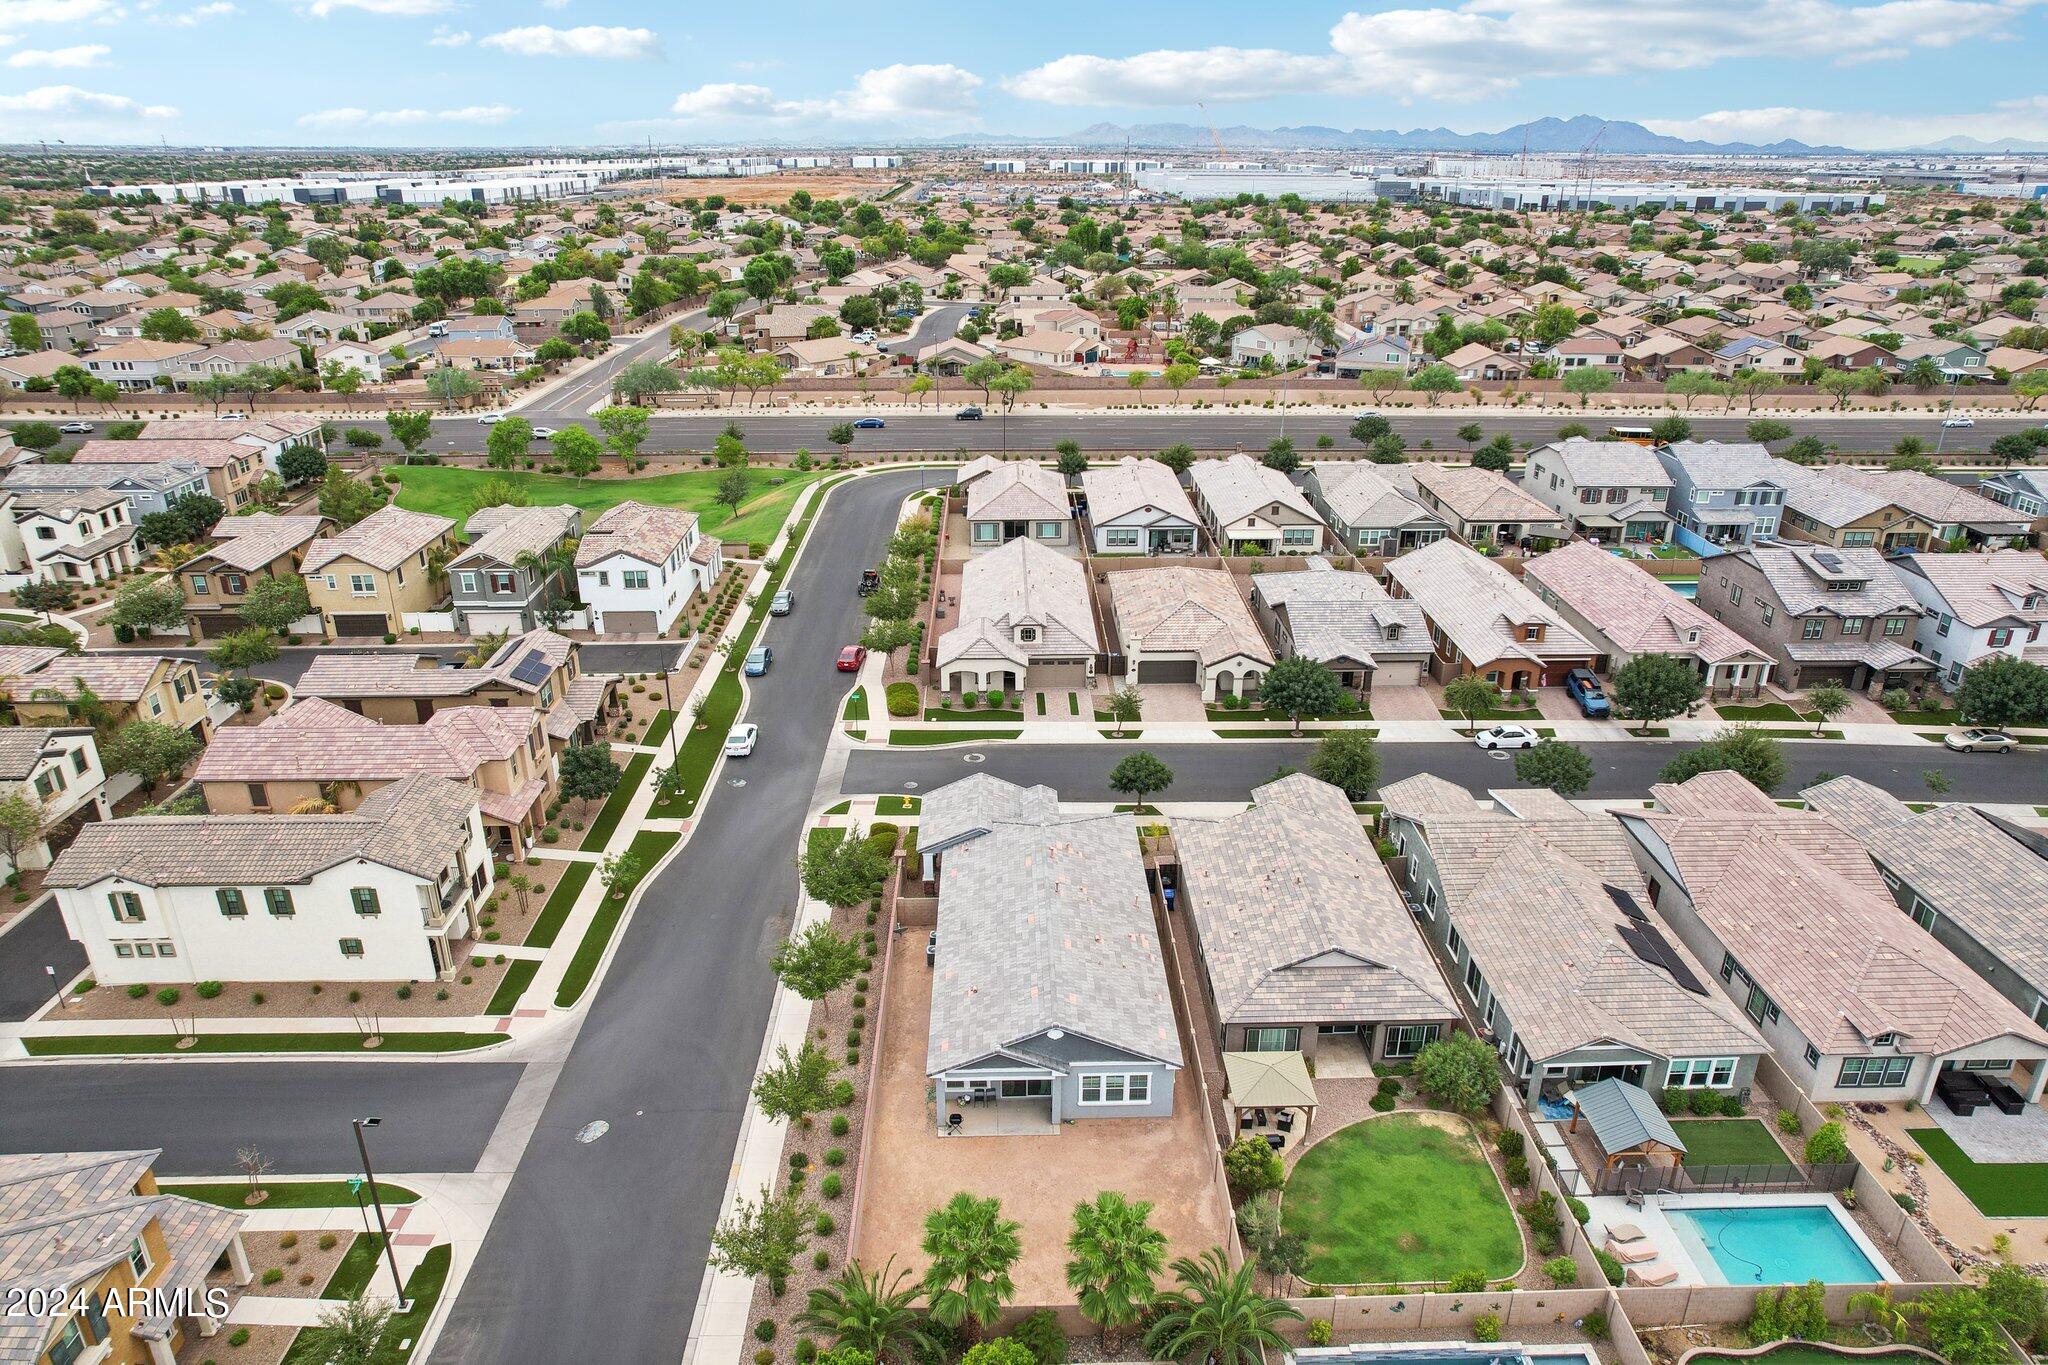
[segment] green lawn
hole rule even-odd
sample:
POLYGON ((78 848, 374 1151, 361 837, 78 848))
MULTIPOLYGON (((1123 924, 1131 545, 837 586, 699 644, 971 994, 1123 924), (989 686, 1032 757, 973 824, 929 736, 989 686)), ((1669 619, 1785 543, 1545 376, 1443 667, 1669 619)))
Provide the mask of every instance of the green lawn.
POLYGON ((1017 739, 1021 734, 1021 730, 942 729, 938 730, 892 731, 889 744, 900 746, 928 746, 963 742, 1017 739))
POLYGON ((479 488, 487 481, 504 479, 524 491, 534 505, 570 504, 584 510, 587 519, 624 500, 686 508, 697 513, 705 530, 730 541, 773 540, 799 491, 821 475, 763 468, 747 471, 753 486, 736 519, 725 505, 715 501, 716 486, 724 471, 710 469, 634 479, 579 479, 568 476, 442 466, 386 466, 385 476, 400 486, 395 499, 400 507, 449 517, 462 524, 474 509, 479 488))
POLYGON ((626 895, 605 894, 566 971, 556 997, 556 1006, 566 1008, 574 1005, 588 985, 621 919, 633 889, 681 837, 675 833, 647 831, 636 835, 626 851, 640 863, 640 876, 625 885, 626 895))
POLYGON ((1683 1164, 1691 1166, 1789 1164, 1790 1160, 1766 1126, 1757 1119, 1673 1119, 1672 1126, 1687 1149, 1683 1164))
POLYGON ((653 761, 653 754, 635 754, 624 766, 620 780, 597 817, 590 825, 580 845, 582 851, 601 852, 618 826, 635 795, 644 783, 653 761))
MULTIPOLYGON (((361 1035, 350 1033, 277 1033, 201 1035, 190 1049, 178 1049, 176 1035, 70 1035, 59 1037, 32 1037, 21 1040, 30 1056, 59 1056, 192 1053, 363 1052, 361 1035)), ((417 1033, 386 1033, 378 1052, 440 1052, 476 1049, 507 1041, 502 1035, 443 1032, 417 1033)))
POLYGON ((1436 1116, 1396 1115, 1363 1121, 1323 1139, 1303 1155, 1284 1188, 1283 1221, 1287 1231, 1303 1235, 1309 1248, 1304 1278, 1322 1284, 1438 1283, 1462 1271, 1476 1271, 1495 1281, 1515 1275, 1524 1261, 1520 1231, 1501 1187, 1469 1127, 1439 1128, 1436 1116))
MULTIPOLYGON (((1491 706, 1472 713, 1472 721, 1491 720, 1515 721, 1533 719, 1540 716, 1540 709, 1533 707, 1504 707, 1491 706)), ((1465 713, 1446 708, 1440 708, 1439 713, 1442 719, 1465 723, 1465 713)))
MULTIPOLYGON (((264 1183, 268 1196, 259 1207, 266 1209, 285 1208, 298 1209, 352 1207, 358 1199, 344 1180, 272 1181, 264 1183)), ((247 1209, 246 1197, 249 1187, 245 1181, 210 1183, 162 1183, 161 1192, 231 1209, 247 1209)), ((402 1186, 380 1181, 378 1187, 383 1202, 388 1205, 410 1204, 418 1201, 417 1193, 402 1186)), ((367 1186, 361 1197, 367 1202, 367 1186)))
POLYGON ((1793 722, 1812 719, 1811 715, 1803 715, 1784 703, 1771 702, 1752 705, 1717 705, 1713 708, 1720 717, 1731 720, 1793 722))
MULTIPOLYGON (((1246 707, 1235 709, 1209 703, 1205 708, 1207 719, 1213 722, 1253 722, 1258 721, 1285 722, 1290 719, 1286 714, 1268 711, 1259 707, 1246 707)), ((1347 711, 1305 717, 1309 719, 1371 720, 1370 707, 1360 706, 1347 711)))
POLYGON ((541 948, 552 946, 576 899, 593 871, 593 864, 579 861, 571 864, 551 893, 526 940, 527 946, 541 948))
POLYGON ((842 720, 848 722, 864 722, 869 718, 867 699, 864 689, 856 687, 849 695, 842 711, 842 720))
POLYGON ((921 810, 921 798, 888 794, 878 797, 876 810, 877 816, 918 814, 921 810))
POLYGON ((1985 1216, 1993 1217, 2023 1217, 2048 1216, 2048 1163, 2011 1163, 1979 1164, 1967 1156, 1946 1133, 1937 1128, 1909 1130, 1909 1135, 1985 1216))
POLYGON ((1015 708, 969 708, 949 706, 926 707, 922 718, 927 721, 979 720, 996 721, 1021 721, 1024 717, 1022 710, 1015 708))
MULTIPOLYGON (((370 1365, 405 1365, 433 1314, 444 1289, 451 1265, 451 1248, 445 1244, 431 1248, 406 1281, 405 1294, 411 1306, 407 1312, 393 1315, 370 1365)), ((299 1331, 280 1365, 321 1365, 326 1359, 312 1328, 299 1331)))
POLYGON ((515 1009, 520 998, 533 981, 541 964, 534 959, 520 959, 512 962, 488 1004, 484 1013, 495 1015, 509 1014, 515 1009))
MULTIPOLYGON (((319 1297, 329 1299, 346 1299, 367 1291, 382 1265, 383 1239, 375 1234, 356 1234, 319 1297)), ((385 1269, 383 1296, 388 1297, 390 1292, 389 1270, 385 1269)))
POLYGON ((676 720, 676 713, 669 710, 659 712, 641 742, 651 746, 658 746, 666 739, 676 720))

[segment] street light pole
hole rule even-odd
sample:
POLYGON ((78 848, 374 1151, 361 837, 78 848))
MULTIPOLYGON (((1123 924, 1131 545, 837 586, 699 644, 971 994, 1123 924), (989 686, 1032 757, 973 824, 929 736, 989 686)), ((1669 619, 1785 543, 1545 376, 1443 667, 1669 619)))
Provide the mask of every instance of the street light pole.
POLYGON ((379 1191, 367 1150, 365 1128, 381 1125, 381 1117, 372 1116, 352 1120, 362 1166, 376 1214, 378 1229, 383 1241, 386 1258, 394 1285, 397 1312, 408 1311, 403 1286, 395 1260, 395 1254, 379 1191))

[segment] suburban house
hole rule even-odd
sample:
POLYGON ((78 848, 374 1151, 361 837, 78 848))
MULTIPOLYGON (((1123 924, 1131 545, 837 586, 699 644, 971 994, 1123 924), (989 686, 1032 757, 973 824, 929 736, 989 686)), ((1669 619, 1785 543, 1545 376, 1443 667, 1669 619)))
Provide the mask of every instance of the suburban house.
POLYGON ((1450 530, 1442 516, 1424 506, 1414 494, 1414 482, 1405 471, 1363 462, 1321 462, 1309 465, 1302 491, 1343 547, 1358 554, 1390 557, 1447 537, 1450 530))
POLYGON ((168 389, 190 376, 189 364, 208 349, 197 343, 148 340, 139 338, 99 348, 85 357, 85 368, 94 379, 110 382, 123 391, 146 391, 159 388, 168 389))
POLYGON ((1595 666, 1602 672, 1620 668, 1639 655, 1660 654, 1687 660, 1699 674, 1703 693, 1716 699, 1758 696, 1774 665, 1770 655, 1635 565, 1591 543, 1577 540, 1525 562, 1522 582, 1603 653, 1595 666))
POLYGON ((1019 363, 1058 369, 1071 369, 1095 363, 1100 359, 1102 344, 1099 337, 1073 332, 1041 328, 1008 338, 989 338, 985 343, 995 354, 1019 363))
POLYGON ((921 851, 937 861, 938 932, 930 1011, 926 1073, 932 1080, 937 1125, 966 1128, 966 1107, 986 1102, 1043 1112, 1050 1132, 1066 1121, 1167 1116, 1174 1110, 1176 1080, 1184 1062, 1134 818, 1130 813, 1063 815, 1053 794, 978 775, 927 794, 921 817, 921 851))
POLYGON ((1157 460, 1126 456, 1108 468, 1091 468, 1080 475, 1093 553, 1115 555, 1194 553, 1198 543, 1199 530, 1196 510, 1172 469, 1157 460))
POLYGON ((139 816, 85 826, 46 876, 69 934, 83 946, 97 981, 111 985, 237 981, 424 981, 452 976, 465 962, 473 911, 488 899, 494 882, 476 791, 445 779, 414 775, 377 790, 347 814, 139 816))
POLYGON ((130 504, 130 519, 138 523, 147 514, 166 510, 172 502, 184 497, 209 493, 207 472, 187 461, 167 460, 153 463, 115 464, 54 464, 42 461, 14 465, 0 482, 7 490, 20 494, 90 495, 96 498, 109 494, 118 494, 130 504))
POLYGON ((1421 608, 1433 642, 1430 675, 1443 683, 1467 674, 1477 674, 1504 691, 1519 692, 1562 683, 1570 669, 1594 665, 1597 650, 1501 565, 1456 541, 1444 540, 1389 561, 1386 572, 1393 597, 1411 599, 1421 608))
POLYGON ((48 646, 0 646, 0 696, 8 700, 21 724, 59 726, 76 722, 70 708, 84 690, 108 708, 111 728, 139 718, 173 725, 205 740, 212 733, 207 694, 203 691, 197 666, 189 660, 140 653, 72 655, 48 646))
POLYGON ((476 792, 488 842, 499 854, 522 858, 545 825, 546 807, 557 791, 558 764, 540 711, 525 707, 461 706, 439 710, 417 725, 386 725, 318 697, 309 697, 256 725, 223 727, 201 757, 193 775, 212 814, 296 813, 308 803, 351 811, 376 790, 410 776, 432 776, 467 785, 476 792))
POLYGON ((1276 658, 1307 657, 1332 668, 1343 686, 1364 698, 1377 683, 1393 686, 1417 686, 1433 650, 1421 607, 1412 600, 1393 598, 1370 574, 1336 570, 1324 556, 1309 556, 1298 572, 1269 572, 1251 575, 1253 613, 1271 641, 1276 658))
POLYGON ((2028 1102, 2037 1101, 2048 1078, 2048 1034, 1936 939, 1908 921, 1862 846, 1840 823, 1817 811, 1787 809, 1733 772, 1719 771, 1652 788, 1655 810, 1614 812, 1630 839, 1656 912, 1699 961, 1712 965, 1721 989, 1761 1031, 1783 1069, 1815 1103, 1862 1100, 1928 1102, 1941 1071, 1976 1061, 1975 1073, 2008 1077, 2028 1102))
POLYGON ((7 554, 8 568, 33 580, 66 583, 87 587, 105 583, 137 568, 141 561, 129 500, 117 491, 96 492, 0 493, 6 501, 8 550, 18 541, 20 552, 7 554))
POLYGON ((667 634, 695 592, 708 593, 723 569, 721 542, 700 534, 698 515, 686 510, 626 500, 607 509, 590 523, 575 551, 577 594, 590 608, 592 629, 600 634, 667 634))
POLYGON ((1915 470, 1883 471, 1839 467, 1828 471, 1836 478, 1888 499, 1891 504, 1930 524, 1929 540, 1978 546, 2011 544, 2027 535, 2032 517, 1929 474, 1915 470))
POLYGON ((2033 551, 2003 549, 1974 554, 1904 552, 1888 560, 1924 613, 1916 624, 1915 645, 1939 670, 1938 679, 1945 690, 1959 686, 1965 669, 2001 654, 2022 658, 2039 639, 2048 620, 2048 559, 2033 551))
POLYGON ((1408 466, 1420 504, 1441 518, 1451 533, 1473 546, 1506 545, 1533 538, 1564 538, 1566 525, 1556 512, 1497 472, 1470 466, 1450 466, 1424 463, 1408 466))
POLYGON ((1385 371, 1397 376, 1405 375, 1413 366, 1414 354, 1407 340, 1399 335, 1363 335, 1347 343, 1328 364, 1331 371, 1339 377, 1356 379, 1371 371, 1385 371))
POLYGON ((1243 454, 1220 459, 1200 460, 1189 467, 1194 503, 1220 554, 1306 554, 1322 549, 1325 529, 1314 508, 1287 476, 1243 454))
POLYGON ((219 1285, 209 1289, 209 1274, 224 1260, 233 1285, 247 1286, 255 1276, 241 1235, 246 1214, 189 1198, 161 1193, 153 1169, 161 1149, 0 1155, 0 1257, 8 1293, 22 1303, 49 1304, 50 1311, 0 1316, 0 1359, 34 1365, 113 1361, 173 1365, 185 1347, 220 1334, 231 1304, 219 1285), (153 1303, 184 1311, 150 1312, 153 1303))
POLYGON ((1229 695, 1256 696, 1260 680, 1275 659, 1228 571, 1175 566, 1108 573, 1108 606, 1117 644, 1125 659, 1127 680, 1138 684, 1193 683, 1210 702, 1229 695))
POLYGON ((433 349, 433 360, 438 367, 477 371, 507 372, 520 370, 534 363, 535 350, 514 338, 503 337, 444 338, 433 349))
POLYGON ((453 519, 387 505, 334 536, 317 541, 307 549, 301 561, 311 603, 321 616, 324 629, 332 636, 371 636, 404 633, 408 628, 407 615, 430 611, 447 598, 437 560, 454 552, 453 519))
POLYGON ((2048 942, 2038 908, 2048 904, 2048 847, 1970 805, 1953 802, 1918 811, 1882 790, 1853 777, 1837 777, 1801 792, 1809 807, 1839 825, 1864 848, 1897 908, 2038 1024, 2048 1025, 2048 942))
POLYGON ((1875 491, 1832 470, 1809 467, 1778 460, 1778 478, 1786 490, 1786 503, 1780 529, 1784 538, 1839 548, 1865 548, 1875 546, 1886 551, 1924 547, 1934 536, 1934 523, 1903 508, 1886 492, 1875 491))
POLYGON ((1609 816, 1580 809, 1544 788, 1490 791, 1493 809, 1483 810, 1467 790, 1426 773, 1383 787, 1387 836, 1398 849, 1407 897, 1480 1026, 1480 1035, 1497 1050, 1525 1101, 1532 1105, 1611 1076, 1648 1090, 1706 1088, 1735 1094, 1748 1090, 1767 1044, 1742 1013, 1714 991, 1700 962, 1664 936, 1647 914, 1648 893, 1625 837, 1609 816))
POLYGON ((1875 549, 1828 549, 1804 545, 1758 546, 1725 554, 1704 565, 1695 598, 1699 607, 1772 656, 1778 685, 1792 691, 1827 682, 1875 695, 1889 688, 1928 679, 1935 665, 1912 647, 1917 624, 1923 614, 1902 574, 1875 549))
POLYGON ((467 547, 447 564, 456 632, 474 636, 505 632, 517 633, 553 623, 566 601, 574 597, 574 583, 567 580, 575 552, 563 542, 575 540, 581 531, 581 512, 567 504, 554 506, 496 506, 478 509, 466 524, 467 547))
POLYGON ((0 854, 0 866, 8 875, 18 870, 46 868, 53 854, 53 841, 68 839, 73 830, 87 821, 111 819, 111 805, 106 794, 106 774, 99 754, 96 733, 89 725, 54 728, 16 725, 0 727, 0 791, 20 791, 40 807, 41 828, 34 838, 23 842, 12 861, 0 854))
POLYGON ((1083 689, 1093 681, 1102 644, 1094 619, 1086 570, 1080 561, 1030 539, 1018 538, 964 564, 961 573, 957 620, 937 641, 935 673, 943 689, 952 692, 1000 690, 1083 689))
POLYGON ((2009 508, 2029 519, 2030 526, 2037 526, 2043 518, 2048 518, 2048 470, 2013 468, 1985 477, 1977 488, 1982 496, 2009 508))
POLYGON ((1230 361, 1235 366, 1256 365, 1269 360, 1276 369, 1290 369, 1306 363, 1320 348, 1314 338, 1301 329, 1289 325, 1274 323, 1245 328, 1230 339, 1230 361))
POLYGON ((592 740, 601 719, 616 706, 617 677, 582 672, 573 642, 543 627, 506 641, 481 667, 452 667, 433 655, 393 652, 353 656, 328 654, 314 660, 295 688, 300 698, 320 697, 383 724, 422 724, 442 709, 470 706, 530 708, 543 714, 549 738, 559 747, 592 740))
POLYGON ((84 441, 73 455, 73 464, 98 465, 128 465, 173 460, 194 465, 205 471, 207 493, 220 501, 230 513, 246 507, 253 497, 255 482, 267 471, 259 449, 231 440, 205 439, 133 441, 98 438, 84 441))
POLYGON ((1602 542, 1652 542, 1668 539, 1672 524, 1667 509, 1674 479, 1651 449, 1625 441, 1594 441, 1577 436, 1534 449, 1528 454, 1521 486, 1563 519, 1567 533, 1602 542))
POLYGON ((988 456, 963 466, 956 482, 966 488, 966 517, 969 527, 969 548, 976 552, 986 551, 1024 536, 1043 544, 1069 548, 1073 541, 1073 518, 1064 479, 1052 469, 1030 462, 1003 462, 988 456))
POLYGON ((1319 1077, 1369 1076, 1372 1064, 1405 1061, 1460 1023, 1459 1007, 1343 791, 1306 775, 1294 774, 1253 789, 1250 808, 1217 818, 1175 818, 1173 828, 1179 866, 1176 909, 1190 926, 1210 1016, 1223 1052, 1292 1052, 1313 1060, 1319 1077))
POLYGON ((1657 457, 1672 479, 1669 507, 1675 526, 1674 537, 1679 544, 1707 556, 1777 537, 1787 491, 1777 462, 1761 444, 1682 441, 1655 449, 1657 457))
POLYGON ((329 519, 317 514, 282 516, 265 512, 223 518, 214 529, 215 543, 177 568, 177 578, 184 593, 188 626, 195 642, 246 629, 248 624, 238 612, 255 583, 265 578, 301 580, 303 559, 309 547, 332 528, 329 519))

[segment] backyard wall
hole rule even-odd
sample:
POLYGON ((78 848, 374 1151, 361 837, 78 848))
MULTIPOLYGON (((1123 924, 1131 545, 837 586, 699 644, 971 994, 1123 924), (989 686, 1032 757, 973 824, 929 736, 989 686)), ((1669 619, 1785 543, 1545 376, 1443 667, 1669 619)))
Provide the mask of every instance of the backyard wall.
POLYGON ((1331 1321, 1333 1344, 1344 1344, 1349 1337, 1399 1328, 1405 1340, 1472 1339, 1471 1322, 1488 1313, 1500 1318, 1503 1339, 1514 1339, 1517 1329, 1552 1328, 1572 1324, 1589 1313, 1609 1311, 1610 1290, 1600 1289, 1485 1291, 1474 1294, 1420 1293, 1401 1295, 1364 1295, 1290 1299, 1286 1301, 1308 1319, 1331 1321))
MULTIPOLYGON (((879 1067, 881 1041, 885 1036, 885 1013, 891 1001, 891 951, 897 930, 897 890, 901 882, 903 855, 900 850, 894 854, 895 865, 883 885, 883 910, 880 921, 883 931, 878 937, 878 972, 871 997, 870 1055, 865 1059, 870 1079, 865 1102, 873 1105, 875 1089, 873 1081, 879 1067)), ((869 1114, 862 1115, 858 1158, 855 1166, 846 1247, 857 1248, 864 1208, 865 1178, 868 1171, 874 1125, 869 1114)))

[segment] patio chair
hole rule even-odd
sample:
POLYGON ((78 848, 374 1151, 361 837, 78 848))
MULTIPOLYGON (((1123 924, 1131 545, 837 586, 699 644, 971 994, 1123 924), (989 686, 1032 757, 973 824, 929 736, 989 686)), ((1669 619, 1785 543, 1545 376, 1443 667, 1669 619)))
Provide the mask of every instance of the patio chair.
POLYGON ((1249 1132, 1256 1126, 1254 1116, 1251 1111, 1242 1111, 1239 1120, 1241 1132, 1249 1132))
POLYGON ((1626 1242, 1618 1241, 1611 1234, 1603 1249, 1625 1265, 1637 1264, 1653 1260, 1660 1254, 1655 1246, 1644 1240, 1626 1242))
POLYGON ((2026 1103, 2024 1096, 2007 1081, 2001 1078, 1992 1078, 1984 1081, 1984 1088, 1991 1103, 2006 1115, 2018 1115, 2024 1111, 2026 1103))
POLYGON ((1637 1266, 1629 1269, 1626 1274, 1627 1283, 1643 1287, 1660 1287, 1672 1284, 1678 1277, 1678 1269, 1670 1266, 1637 1266))
POLYGON ((1644 1240, 1645 1235, 1639 1227, 1630 1221, 1611 1226, 1607 1231, 1607 1236, 1611 1241, 1625 1244, 1644 1240))
POLYGON ((1295 1114, 1293 1110, 1289 1109, 1280 1111, 1276 1116, 1275 1125, 1280 1134, 1288 1134, 1292 1132, 1295 1120, 1295 1114))

